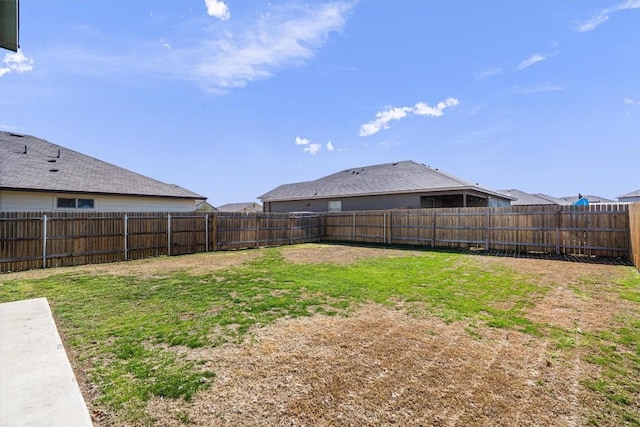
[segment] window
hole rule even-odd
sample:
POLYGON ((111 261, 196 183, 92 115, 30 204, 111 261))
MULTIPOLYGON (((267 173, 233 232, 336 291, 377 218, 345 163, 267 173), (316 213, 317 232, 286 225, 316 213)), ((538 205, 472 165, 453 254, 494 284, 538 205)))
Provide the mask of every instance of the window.
POLYGON ((93 209, 94 207, 94 199, 77 199, 77 208, 82 209, 93 209))
POLYGON ((342 211, 342 202, 340 201, 329 201, 328 204, 328 211, 333 212, 337 212, 342 211))
POLYGON ((60 209, 94 209, 95 205, 94 199, 87 199, 65 198, 57 198, 57 202, 56 206, 60 209))
POLYGON ((60 208, 75 208, 76 206, 76 199, 70 198, 58 198, 57 201, 57 207, 60 208))

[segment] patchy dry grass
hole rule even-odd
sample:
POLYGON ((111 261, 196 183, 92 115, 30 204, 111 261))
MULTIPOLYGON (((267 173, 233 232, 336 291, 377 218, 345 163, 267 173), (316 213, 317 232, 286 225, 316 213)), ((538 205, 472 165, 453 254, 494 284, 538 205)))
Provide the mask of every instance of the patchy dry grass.
POLYGON ((146 425, 171 426, 236 426, 465 425, 634 426, 640 423, 640 274, 627 267, 328 245, 302 245, 290 247, 187 256, 104 265, 0 275, 0 301, 37 296, 49 298, 97 426, 146 425))

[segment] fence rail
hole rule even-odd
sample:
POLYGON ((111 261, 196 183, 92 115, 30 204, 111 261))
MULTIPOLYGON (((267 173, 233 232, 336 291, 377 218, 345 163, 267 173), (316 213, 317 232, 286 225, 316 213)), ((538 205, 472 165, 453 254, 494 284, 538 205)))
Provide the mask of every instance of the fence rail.
POLYGON ((469 208, 423 209, 356 212, 331 212, 325 214, 325 229, 324 240, 369 243, 424 245, 434 247, 467 247, 488 250, 523 252, 538 252, 590 256, 631 258, 630 247, 628 205, 594 205, 586 207, 566 206, 538 206, 495 208, 469 208))
POLYGON ((562 254, 605 257, 622 257, 640 264, 640 203, 632 205, 593 205, 586 207, 562 206, 541 206, 494 208, 464 208, 337 212, 297 215, 282 213, 236 213, 214 212, 209 214, 161 213, 94 213, 42 212, 0 213, 0 272, 73 265, 131 260, 157 256, 325 241, 338 242, 417 245, 433 247, 457 247, 506 251, 562 254))
POLYGON ((214 212, 210 214, 160 213, 99 213, 35 212, 15 213, 0 213, 0 272, 18 271, 31 269, 132 260, 151 257, 265 246, 270 246, 319 241, 319 215, 295 216, 279 213, 255 213, 251 214, 214 212))

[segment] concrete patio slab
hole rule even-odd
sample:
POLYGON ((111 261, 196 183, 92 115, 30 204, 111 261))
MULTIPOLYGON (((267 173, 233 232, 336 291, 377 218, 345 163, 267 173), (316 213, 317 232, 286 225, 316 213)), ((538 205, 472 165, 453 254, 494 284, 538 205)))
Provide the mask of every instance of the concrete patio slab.
POLYGON ((40 298, 0 304, 0 427, 40 426, 55 427, 76 427, 93 426, 92 421, 56 327, 48 302, 45 298, 40 298))

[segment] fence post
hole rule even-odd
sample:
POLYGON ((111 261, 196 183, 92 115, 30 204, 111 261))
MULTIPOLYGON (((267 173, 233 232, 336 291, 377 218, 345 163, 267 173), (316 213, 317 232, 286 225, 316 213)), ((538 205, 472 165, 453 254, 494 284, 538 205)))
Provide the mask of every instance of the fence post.
POLYGON ((171 216, 172 215, 168 214, 167 219, 167 256, 171 256, 171 216))
POLYGON ((260 224, 260 220, 259 213, 257 212, 255 212, 256 221, 256 225, 255 246, 257 249, 259 246, 259 240, 260 224))
POLYGON ((42 256, 43 267, 41 268, 45 269, 46 268, 47 246, 47 215, 43 215, 42 222, 43 226, 42 227, 43 245, 42 250, 43 255, 42 256))
POLYGON ((392 241, 393 235, 393 230, 392 226, 393 222, 393 211, 391 210, 388 211, 389 215, 389 231, 388 229, 389 236, 388 241, 389 245, 392 245, 393 239, 392 241))
POLYGON ((386 244, 387 242, 387 237, 386 218, 386 212, 387 211, 383 212, 383 243, 386 244))
POLYGON ((205 252, 209 252, 209 237, 208 233, 209 227, 209 215, 205 213, 205 252))
POLYGON ((560 242, 561 236, 560 226, 562 216, 561 213, 561 208, 559 205, 556 209, 556 255, 560 255, 561 253, 561 240, 560 242))
POLYGON ((290 213, 289 218, 289 232, 290 230, 289 237, 289 244, 292 245, 293 243, 293 217, 290 213))
POLYGON ((485 250, 488 251, 490 250, 490 212, 491 208, 487 206, 486 219, 486 235, 485 250))
POLYGON ((219 216, 218 211, 214 211, 213 215, 212 226, 212 240, 213 250, 216 251, 218 250, 218 230, 219 216))
POLYGON ((125 214, 124 217, 124 260, 127 261, 128 259, 128 215, 125 214))
POLYGON ((355 242, 355 237, 356 219, 356 214, 354 210, 352 217, 352 241, 355 242))
POLYGON ((432 241, 431 246, 434 247, 435 247, 436 237, 436 213, 435 209, 432 213, 432 241))

